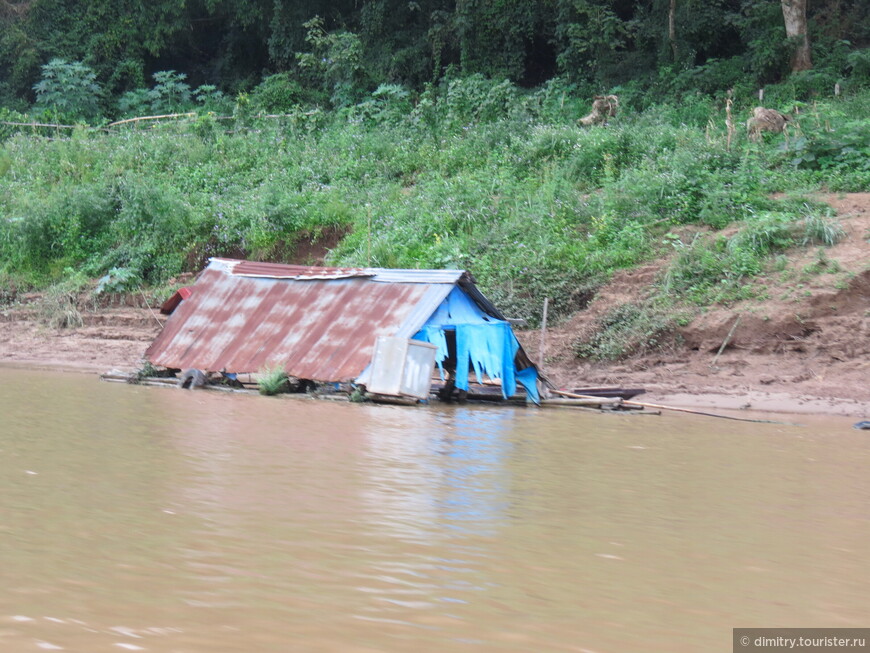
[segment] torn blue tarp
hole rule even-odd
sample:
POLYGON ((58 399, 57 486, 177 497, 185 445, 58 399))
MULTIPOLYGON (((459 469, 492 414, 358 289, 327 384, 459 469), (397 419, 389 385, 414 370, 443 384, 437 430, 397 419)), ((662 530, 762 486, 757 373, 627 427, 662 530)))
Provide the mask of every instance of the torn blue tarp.
POLYGON ((469 390, 469 371, 473 368, 478 383, 483 383, 484 376, 501 381, 502 394, 506 399, 515 393, 518 380, 527 391, 529 398, 538 403, 539 399, 536 385, 537 375, 534 367, 527 368, 517 373, 515 359, 519 345, 509 323, 485 314, 460 288, 455 287, 413 338, 436 345, 436 361, 443 376, 443 364, 449 355, 445 330, 454 330, 456 335, 456 358, 455 383, 458 390, 469 390))
POLYGON ((537 383, 538 377, 536 367, 528 367, 522 370, 521 370, 516 373, 516 380, 520 382, 526 390, 529 398, 536 404, 540 404, 540 398, 537 383))
POLYGON ((421 331, 416 334, 413 339, 430 343, 436 346, 436 352, 435 359, 440 371, 442 381, 444 380, 443 365, 444 360, 449 356, 448 348, 445 331, 440 325, 427 325, 422 328, 421 331))

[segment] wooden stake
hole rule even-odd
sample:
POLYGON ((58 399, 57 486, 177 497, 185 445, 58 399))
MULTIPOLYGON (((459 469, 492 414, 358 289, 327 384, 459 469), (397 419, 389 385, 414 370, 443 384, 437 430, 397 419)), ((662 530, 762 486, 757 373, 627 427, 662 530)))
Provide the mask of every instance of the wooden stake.
POLYGON ((732 108, 733 102, 729 97, 726 101, 726 131, 727 129, 726 147, 727 151, 730 151, 733 136, 736 130, 734 126, 732 114, 732 108))
POLYGON ((543 308, 542 323, 539 352, 539 368, 542 372, 544 370, 546 343, 547 322, 549 298, 545 298, 543 308))
POLYGON ((739 314, 735 322, 721 345, 716 355, 710 365, 711 368, 714 367, 717 361, 729 342, 740 321, 742 317, 742 314, 739 314))
POLYGON ((371 207, 369 206, 367 210, 367 265, 371 267, 371 207))

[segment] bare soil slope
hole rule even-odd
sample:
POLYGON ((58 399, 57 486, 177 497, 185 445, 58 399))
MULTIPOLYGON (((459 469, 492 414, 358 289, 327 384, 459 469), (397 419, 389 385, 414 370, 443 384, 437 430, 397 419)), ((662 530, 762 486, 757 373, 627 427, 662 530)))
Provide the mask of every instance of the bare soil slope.
POLYGON ((79 308, 82 325, 74 328, 52 328, 46 325, 38 307, 39 295, 29 295, 20 298, 17 305, 0 312, 0 320, 3 324, 0 334, 0 363, 35 368, 45 368, 100 373, 113 369, 132 371, 141 367, 143 353, 159 332, 165 317, 144 305, 145 301, 133 295, 117 297, 115 303, 100 308, 83 301, 79 308))
MULTIPOLYGON (((728 308, 718 308, 705 313, 680 330, 677 344, 657 353, 638 356, 618 364, 580 360, 573 350, 579 336, 594 329, 596 321, 614 306, 640 298, 661 272, 664 261, 619 273, 598 294, 589 307, 548 333, 545 370, 558 387, 613 385, 648 388, 647 399, 683 404, 770 410, 829 412, 851 415, 870 415, 870 194, 826 195, 821 199, 835 208, 847 235, 838 245, 824 250, 822 266, 818 250, 810 249, 791 259, 786 270, 758 279, 764 299, 742 301, 728 308), (735 323, 737 327, 717 360, 716 355, 735 323)), ((533 358, 538 361, 539 333, 527 332, 520 337, 533 358)))

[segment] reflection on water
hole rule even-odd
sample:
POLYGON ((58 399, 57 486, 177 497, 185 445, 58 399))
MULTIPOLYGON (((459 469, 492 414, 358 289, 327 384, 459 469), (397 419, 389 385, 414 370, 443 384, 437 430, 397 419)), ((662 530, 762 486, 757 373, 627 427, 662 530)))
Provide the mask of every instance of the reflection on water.
POLYGON ((727 650, 733 626, 866 626, 870 482, 867 438, 836 419, 815 419, 805 428, 727 422, 684 416, 603 416, 575 411, 465 406, 416 409, 244 396, 106 384, 85 376, 0 370, 0 651, 282 652, 287 651, 676 651, 727 650))

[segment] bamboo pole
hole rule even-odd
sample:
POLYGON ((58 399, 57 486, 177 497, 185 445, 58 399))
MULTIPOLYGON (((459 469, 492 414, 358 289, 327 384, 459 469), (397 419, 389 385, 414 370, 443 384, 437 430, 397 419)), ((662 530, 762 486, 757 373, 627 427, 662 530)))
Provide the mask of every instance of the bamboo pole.
POLYGON ((170 114, 138 117, 126 119, 110 123, 106 126, 111 127, 140 121, 187 117, 192 117, 198 115, 194 112, 188 112, 190 113, 170 114))
POLYGON ((614 406, 621 405, 625 402, 620 398, 606 397, 593 397, 574 397, 562 399, 545 399, 541 401, 545 405, 565 405, 588 406, 605 406, 603 405, 614 406))
MULTIPOLYGON (((621 405, 674 411, 732 420, 756 423, 764 423, 795 426, 802 426, 799 424, 776 421, 736 417, 692 409, 644 402, 630 401, 623 401, 621 405)), ((552 390, 554 393, 571 398, 584 399, 602 399, 586 395, 581 395, 564 391, 556 390, 552 390)))
POLYGON ((54 124, 38 123, 34 122, 30 123, 10 122, 4 121, 0 123, 1 124, 11 126, 34 127, 40 127, 60 129, 74 129, 78 126, 74 125, 66 125, 54 124))

